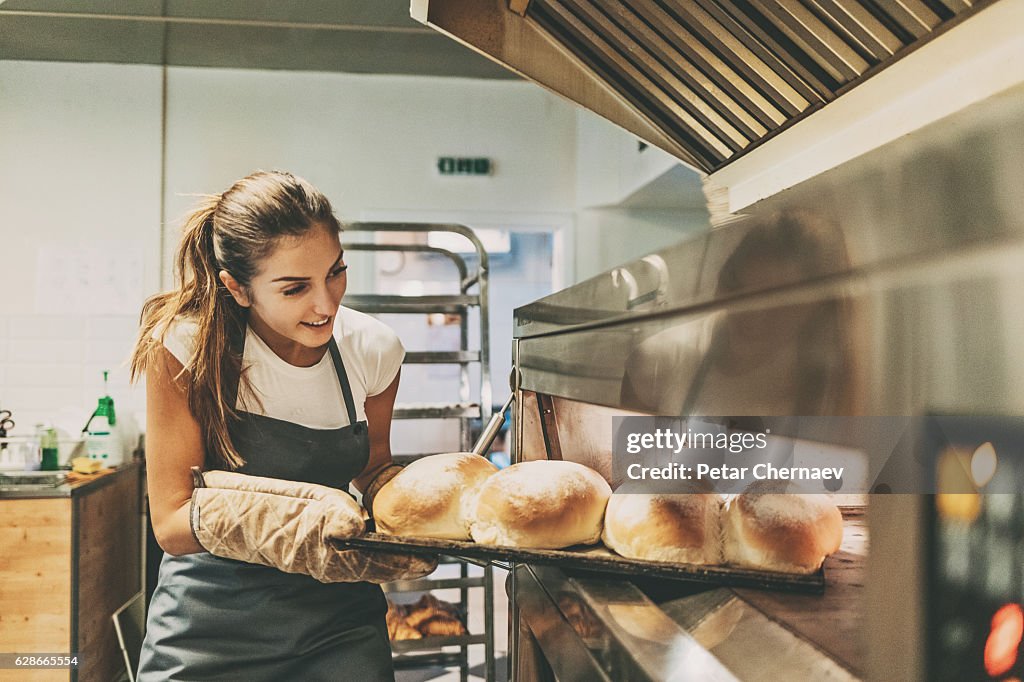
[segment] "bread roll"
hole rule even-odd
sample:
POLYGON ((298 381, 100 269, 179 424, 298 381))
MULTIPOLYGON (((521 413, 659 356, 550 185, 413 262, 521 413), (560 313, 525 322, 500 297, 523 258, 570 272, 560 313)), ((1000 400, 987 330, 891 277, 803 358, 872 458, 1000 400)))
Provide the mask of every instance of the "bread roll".
POLYGON ((715 493, 671 494, 629 493, 612 495, 607 506, 602 539, 608 548, 627 558, 680 563, 714 565, 722 562, 721 519, 722 499, 715 493))
POLYGON ((481 488, 471 530, 472 539, 479 543, 526 548, 557 549, 579 544, 594 544, 600 538, 605 507, 611 492, 609 485, 597 472, 575 462, 539 460, 519 463, 502 470, 490 477, 481 488))
POLYGON ((475 502, 475 498, 483 482, 497 471, 496 467, 483 457, 472 453, 452 453, 429 456, 412 462, 379 491, 374 501, 374 510, 377 530, 386 534, 456 540, 470 540, 469 515, 475 502))
POLYGON ((818 570, 826 556, 838 550, 842 541, 843 526, 841 513, 828 496, 819 494, 784 494, 749 492, 734 497, 727 506, 724 516, 725 559, 728 564, 764 570, 806 574, 818 570))

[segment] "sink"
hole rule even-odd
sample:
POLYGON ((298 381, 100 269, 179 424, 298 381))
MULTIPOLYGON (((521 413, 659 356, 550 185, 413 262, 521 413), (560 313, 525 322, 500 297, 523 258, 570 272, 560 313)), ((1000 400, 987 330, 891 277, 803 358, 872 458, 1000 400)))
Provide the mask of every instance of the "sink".
POLYGON ((43 489, 55 487, 64 483, 68 473, 60 471, 9 471, 0 473, 0 491, 43 489))

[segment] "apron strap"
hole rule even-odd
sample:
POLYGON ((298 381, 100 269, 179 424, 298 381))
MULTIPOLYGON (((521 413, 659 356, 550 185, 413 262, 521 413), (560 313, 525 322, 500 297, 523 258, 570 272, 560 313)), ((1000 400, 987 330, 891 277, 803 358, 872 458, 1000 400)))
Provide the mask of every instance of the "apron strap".
POLYGON ((336 340, 332 334, 329 343, 329 349, 340 384, 344 398, 350 425, 356 425, 357 421, 357 417, 350 385, 346 370, 336 340))

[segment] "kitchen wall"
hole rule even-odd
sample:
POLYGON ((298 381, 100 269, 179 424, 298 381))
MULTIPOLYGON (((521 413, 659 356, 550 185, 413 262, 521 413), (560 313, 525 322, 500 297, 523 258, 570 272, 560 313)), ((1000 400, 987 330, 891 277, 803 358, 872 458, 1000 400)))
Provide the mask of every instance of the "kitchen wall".
MULTIPOLYGON (((310 180, 328 194, 342 218, 355 219, 375 211, 514 211, 571 213, 574 207, 575 147, 575 116, 573 108, 555 96, 528 83, 415 77, 176 68, 168 69, 167 168, 167 218, 179 217, 192 201, 180 194, 216 190, 256 168, 288 168, 310 180), (434 169, 438 156, 482 156, 494 159, 495 171, 488 177, 440 177, 434 169)), ((172 229, 167 231, 168 252, 179 235, 172 229)))
POLYGON ((198 193, 217 191, 255 168, 286 168, 310 179, 327 193, 344 219, 379 213, 458 211, 496 214, 549 215, 571 226, 564 266, 571 283, 658 248, 705 224, 699 212, 683 219, 670 199, 678 193, 679 165, 654 147, 640 152, 634 137, 532 84, 438 78, 177 68, 164 70, 150 66, 0 61, 0 264, 0 406, 15 409, 19 432, 37 421, 54 421, 70 432, 80 428, 102 390, 101 370, 111 369, 110 392, 123 414, 143 411, 143 391, 129 386, 126 364, 144 297, 171 283, 170 265, 182 217, 198 193), (439 155, 489 156, 496 162, 489 177, 444 178, 433 169, 439 155))
POLYGON ((581 281, 604 272, 613 266, 634 260, 679 241, 689 235, 708 229, 707 213, 702 209, 611 208, 581 210, 576 216, 576 229, 579 239, 584 239, 589 247, 576 250, 576 281, 581 281))
POLYGON ((101 370, 112 369, 111 393, 125 413, 140 403, 138 392, 129 391, 124 361, 132 343, 138 311, 144 292, 156 290, 159 280, 161 127, 161 78, 158 66, 41 63, 0 61, 0 317, 0 406, 13 409, 19 432, 39 421, 57 420, 66 430, 80 430, 102 391, 101 370))
POLYGON ((668 171, 680 165, 679 161, 659 148, 640 144, 637 138, 614 124, 581 107, 576 107, 576 153, 578 169, 576 176, 576 205, 581 208, 591 208, 599 206, 613 206, 625 201, 635 192, 668 171))
POLYGON ((679 241, 688 235, 709 229, 710 225, 699 174, 658 148, 642 144, 636 137, 588 111, 577 109, 576 156, 577 161, 575 230, 578 247, 574 251, 574 280, 580 281, 679 241))

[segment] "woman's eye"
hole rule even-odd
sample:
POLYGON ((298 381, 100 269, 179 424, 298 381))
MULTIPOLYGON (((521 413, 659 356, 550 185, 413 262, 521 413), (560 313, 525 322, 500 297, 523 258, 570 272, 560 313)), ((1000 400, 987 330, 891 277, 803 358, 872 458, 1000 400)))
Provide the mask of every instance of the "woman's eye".
POLYGON ((299 286, 284 290, 283 293, 286 296, 293 296, 303 291, 305 287, 303 286, 299 286))
POLYGON ((336 277, 343 273, 347 270, 348 266, 347 265, 343 265, 330 272, 330 277, 336 277))

